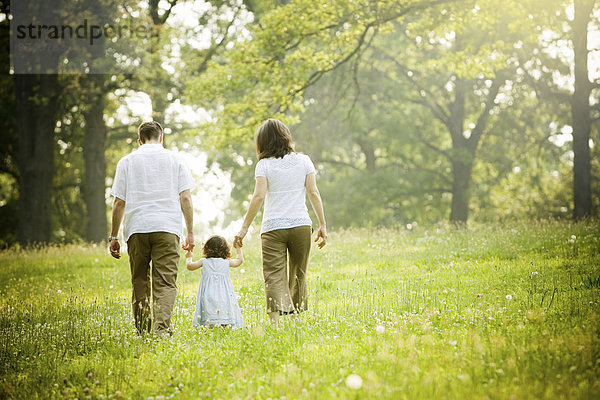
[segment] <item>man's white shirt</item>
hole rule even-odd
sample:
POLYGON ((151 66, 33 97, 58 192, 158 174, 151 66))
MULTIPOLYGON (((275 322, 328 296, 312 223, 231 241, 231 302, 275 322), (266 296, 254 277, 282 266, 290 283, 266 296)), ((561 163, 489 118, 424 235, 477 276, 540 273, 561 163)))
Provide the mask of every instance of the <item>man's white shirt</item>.
POLYGON ((111 193, 114 196, 125 201, 123 229, 125 242, 132 234, 139 233, 164 232, 172 233, 181 237, 183 231, 182 214, 179 197, 180 192, 196 187, 188 167, 174 152, 167 150, 160 144, 152 144, 148 143, 141 146, 118 162, 111 193))

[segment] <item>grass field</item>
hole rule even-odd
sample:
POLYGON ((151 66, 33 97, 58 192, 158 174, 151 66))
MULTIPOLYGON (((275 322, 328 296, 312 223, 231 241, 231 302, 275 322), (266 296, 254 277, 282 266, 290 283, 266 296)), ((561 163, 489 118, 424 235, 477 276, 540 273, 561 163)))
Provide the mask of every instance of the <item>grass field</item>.
POLYGON ((274 330, 267 324, 258 241, 254 238, 245 245, 246 263, 232 273, 246 327, 240 330, 192 330, 191 323, 200 271, 186 271, 182 261, 178 280, 179 292, 174 313, 175 335, 166 338, 138 337, 134 332, 129 302, 131 285, 127 257, 114 261, 102 247, 72 245, 28 251, 0 252, 0 399, 73 398, 113 399, 281 398, 416 399, 600 399, 600 227, 598 223, 537 222, 526 225, 472 227, 458 231, 445 227, 393 230, 333 232, 324 251, 314 248, 309 267, 309 309, 295 325, 287 323, 274 330))

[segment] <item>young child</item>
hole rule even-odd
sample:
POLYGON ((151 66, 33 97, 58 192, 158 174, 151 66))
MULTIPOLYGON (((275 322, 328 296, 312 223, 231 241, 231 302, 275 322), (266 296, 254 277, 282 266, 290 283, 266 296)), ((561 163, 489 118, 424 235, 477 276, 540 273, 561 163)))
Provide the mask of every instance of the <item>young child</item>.
POLYGON ((188 252, 186 256, 186 265, 188 270, 194 270, 202 268, 202 274, 199 286, 195 311, 192 324, 194 327, 201 326, 229 326, 242 328, 243 322, 235 291, 230 277, 229 268, 239 267, 243 262, 243 253, 241 247, 236 246, 236 259, 230 259, 230 248, 227 242, 223 237, 215 235, 209 238, 203 246, 203 253, 205 258, 192 262, 192 253, 188 252))

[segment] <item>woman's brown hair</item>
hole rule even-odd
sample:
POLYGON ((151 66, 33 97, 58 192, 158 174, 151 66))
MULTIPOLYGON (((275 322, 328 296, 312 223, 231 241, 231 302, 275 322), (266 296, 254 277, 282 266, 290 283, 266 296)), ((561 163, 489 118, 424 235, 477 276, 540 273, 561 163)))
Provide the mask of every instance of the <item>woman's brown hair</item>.
POLYGON ((257 156, 258 160, 271 157, 280 158, 294 151, 291 133, 287 126, 277 119, 268 119, 256 130, 255 137, 257 156))
POLYGON ((209 238, 206 242, 203 247, 203 251, 205 258, 219 258, 228 259, 230 256, 230 248, 225 238, 215 235, 209 238))

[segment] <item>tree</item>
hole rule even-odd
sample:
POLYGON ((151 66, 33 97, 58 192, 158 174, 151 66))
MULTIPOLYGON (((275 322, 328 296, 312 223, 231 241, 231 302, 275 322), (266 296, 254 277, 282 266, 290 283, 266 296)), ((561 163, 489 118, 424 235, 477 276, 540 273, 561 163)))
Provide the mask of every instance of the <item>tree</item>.
POLYGON ((196 102, 213 110, 215 124, 211 126, 221 140, 240 137, 267 117, 275 117, 288 122, 297 121, 297 114, 303 110, 302 95, 305 89, 316 83, 325 74, 353 59, 373 38, 380 29, 385 29, 390 22, 419 11, 450 3, 455 0, 410 1, 406 2, 386 1, 322 1, 297 0, 276 8, 260 16, 260 23, 253 25, 250 40, 240 41, 224 57, 212 62, 206 75, 190 84, 190 97, 196 102))
POLYGON ((541 43, 533 47, 524 47, 521 59, 530 61, 523 63, 529 76, 529 81, 538 93, 538 97, 547 102, 551 101, 570 105, 571 114, 569 124, 572 130, 572 140, 573 159, 572 178, 573 216, 576 220, 593 215, 592 182, 592 165, 590 143, 592 128, 599 119, 600 103, 597 91, 600 87, 600 80, 590 81, 589 56, 594 49, 589 48, 588 37, 594 24, 598 24, 598 9, 596 0, 570 0, 568 1, 552 1, 539 10, 533 10, 539 18, 538 31, 541 43), (557 48, 557 43, 570 44, 573 52, 573 58, 567 56, 557 48), (565 81, 573 83, 564 85, 565 81))
MULTIPOLYGON (((589 55, 588 40, 588 30, 596 0, 574 0, 574 17, 572 23, 572 40, 574 55, 573 73, 574 77, 574 89, 571 100, 573 135, 573 147, 574 157, 573 174, 574 218, 579 219, 592 216, 591 175, 590 148, 590 136, 593 119, 590 99, 593 88, 600 88, 600 79, 595 83, 590 82, 588 64, 589 55)), ((595 108, 600 109, 600 103, 596 103, 595 108)))
POLYGON ((6 17, 0 24, 0 69, 4 72, 0 77, 0 219, 2 223, 0 227, 0 247, 4 247, 18 241, 18 191, 19 171, 17 163, 18 159, 18 137, 16 133, 16 109, 13 76, 8 74, 10 67, 10 30, 8 15, 9 11, 7 2, 0 2, 0 13, 6 17))
MULTIPOLYGON (((212 79, 196 84, 197 93, 217 93, 216 103, 223 102, 223 113, 217 113, 217 129, 221 132, 234 132, 241 135, 267 116, 274 116, 293 123, 305 108, 302 97, 306 89, 318 81, 325 74, 353 60, 368 58, 382 60, 369 66, 379 70, 404 98, 404 102, 411 102, 427 109, 449 134, 449 146, 435 134, 415 138, 427 148, 445 157, 452 170, 451 188, 452 198, 450 221, 464 223, 468 216, 469 189, 477 148, 499 109, 496 98, 506 79, 504 50, 513 33, 503 30, 512 17, 522 18, 522 10, 515 4, 502 14, 492 2, 479 2, 480 6, 471 3, 454 5, 450 2, 370 3, 359 10, 351 3, 339 1, 322 10, 309 11, 305 21, 290 17, 307 13, 303 1, 295 1, 262 17, 261 21, 266 28, 257 28, 251 41, 230 53, 227 64, 214 66, 212 79), (390 32, 398 36, 396 41, 382 41, 378 38, 390 32), (489 52, 494 52, 495 58, 488 59, 489 52)), ((374 169, 374 152, 369 140, 358 141, 360 134, 353 141, 362 149, 369 169, 374 169)))

